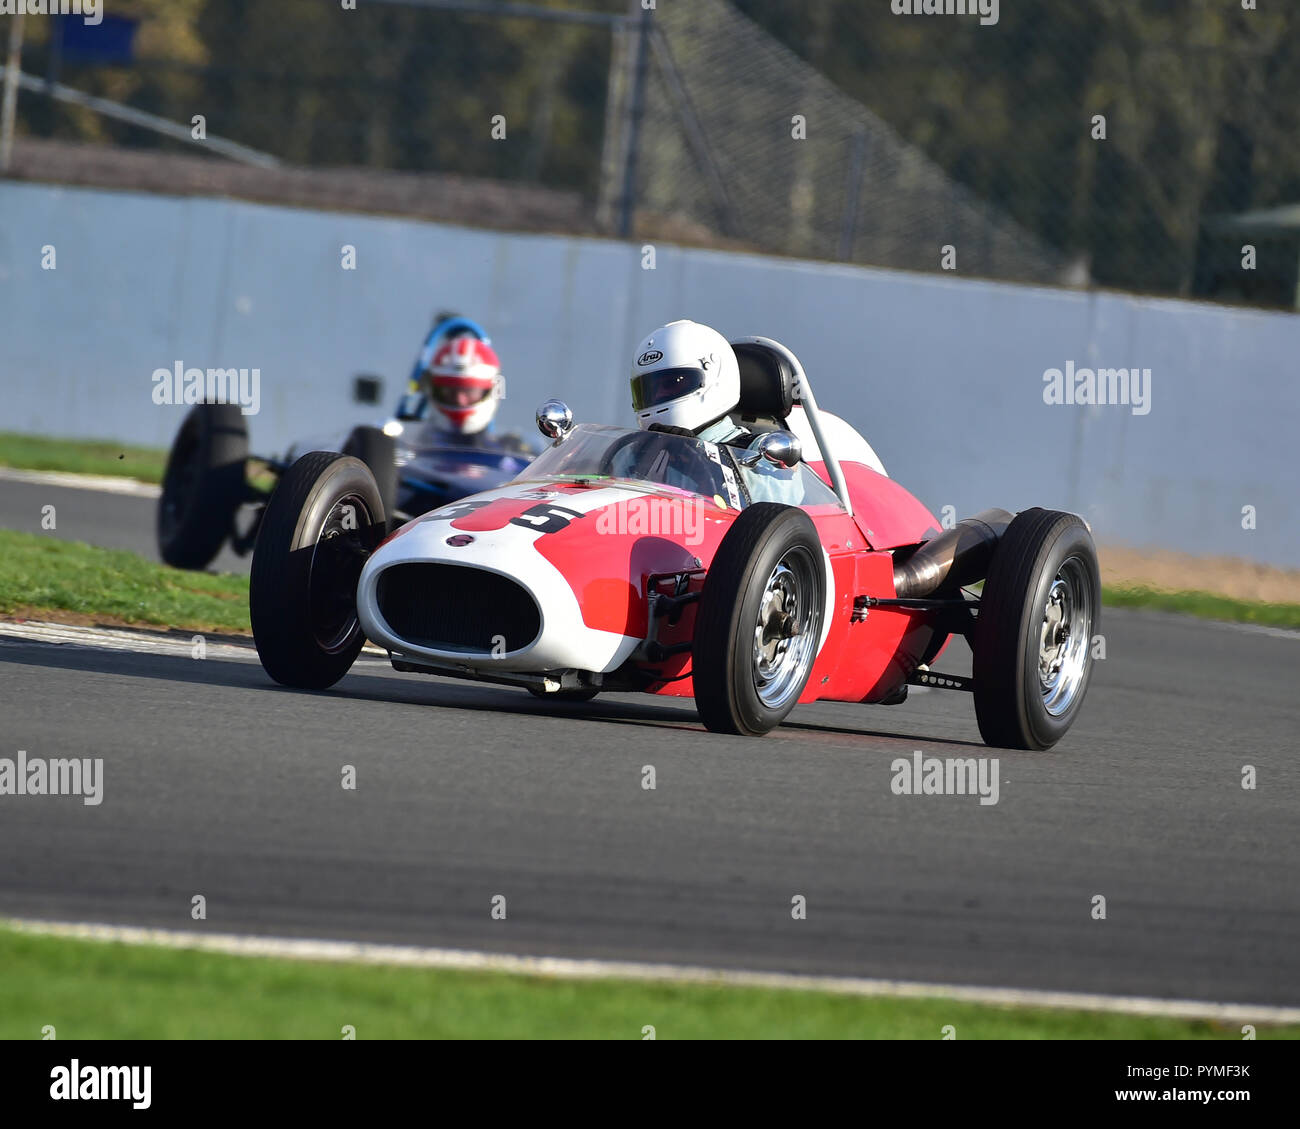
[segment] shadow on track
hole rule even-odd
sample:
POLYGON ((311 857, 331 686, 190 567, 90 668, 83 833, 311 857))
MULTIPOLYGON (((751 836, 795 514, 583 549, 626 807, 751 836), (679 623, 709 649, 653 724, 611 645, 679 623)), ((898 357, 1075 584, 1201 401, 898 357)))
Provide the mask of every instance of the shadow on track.
MULTIPOLYGON (((172 655, 102 650, 86 647, 6 640, 0 642, 0 663, 241 689, 276 695, 290 695, 525 716, 562 718, 702 734, 706 733, 690 699, 654 699, 646 695, 644 705, 631 694, 607 695, 585 703, 561 702, 545 703, 519 690, 474 682, 369 673, 384 662, 368 655, 336 687, 325 691, 300 690, 276 685, 257 663, 211 657, 199 660, 172 655)), ((983 747, 980 743, 895 729, 880 730, 788 719, 777 731, 790 738, 799 732, 924 743, 928 746, 983 747)), ((754 739, 715 735, 715 740, 746 741, 754 739)))

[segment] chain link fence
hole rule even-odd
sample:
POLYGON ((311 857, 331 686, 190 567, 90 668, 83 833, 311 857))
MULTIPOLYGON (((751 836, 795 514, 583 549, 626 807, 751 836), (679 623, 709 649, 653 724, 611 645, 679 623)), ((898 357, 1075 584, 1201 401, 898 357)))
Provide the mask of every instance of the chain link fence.
POLYGON ((339 0, 109 0, 104 24, 117 21, 114 59, 68 20, 28 16, 13 176, 76 179, 71 145, 87 146, 85 179, 114 178, 102 149, 163 151, 206 164, 175 179, 269 199, 404 212, 503 227, 597 232, 897 268, 1047 284, 1092 285, 1295 307, 1300 263, 1300 14, 1273 4, 1245 10, 1236 0, 1029 0, 992 6, 996 23, 970 15, 909 15, 910 0, 656 0, 652 11, 636 0, 359 0, 350 10, 339 0), (176 138, 200 116, 207 134, 262 168, 223 173, 209 146, 176 138))
POLYGON ((723 0, 697 0, 689 5, 666 6, 656 20, 652 54, 657 64, 648 92, 638 192, 640 205, 663 214, 685 213, 732 238, 785 254, 918 270, 940 270, 945 246, 962 273, 1040 283, 1066 281, 1068 258, 944 172, 921 148, 907 143, 881 118, 837 88, 823 75, 723 0))

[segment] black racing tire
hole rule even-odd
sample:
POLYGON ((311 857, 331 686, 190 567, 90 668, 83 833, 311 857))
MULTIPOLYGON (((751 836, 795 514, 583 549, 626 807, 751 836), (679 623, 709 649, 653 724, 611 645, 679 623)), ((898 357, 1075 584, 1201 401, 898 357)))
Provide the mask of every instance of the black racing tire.
POLYGON ((1064 736, 1078 715, 1092 674, 1092 640, 1100 623, 1101 583, 1095 546, 1085 522, 1075 514, 1032 508, 1015 516, 995 549, 984 584, 972 640, 974 701, 980 734, 989 746, 1030 750, 1049 750, 1064 736))
POLYGON ((250 614, 255 644, 264 669, 276 682, 299 689, 324 689, 336 684, 351 667, 365 642, 356 613, 356 586, 364 561, 383 538, 387 522, 378 489, 368 468, 358 459, 337 453, 313 452, 302 456, 285 472, 267 506, 255 546, 250 577, 250 614))
POLYGON ((158 550, 163 562, 177 568, 205 570, 232 533, 236 514, 248 493, 244 468, 248 455, 248 436, 245 418, 237 404, 196 404, 185 417, 171 448, 164 474, 156 521, 158 550))
POLYGON ((536 698, 548 701, 568 703, 577 703, 589 701, 597 697, 600 691, 596 689, 565 689, 549 692, 531 684, 526 686, 527 691, 536 698))
POLYGON ((714 732, 759 736, 778 726, 796 704, 805 687, 817 655, 825 612, 826 577, 823 550, 814 524, 807 514, 795 507, 766 502, 751 505, 742 512, 725 535, 708 570, 697 613, 692 650, 692 677, 697 708, 705 727, 714 732), (765 618, 763 656, 759 656, 760 613, 765 618), (782 632, 793 628, 798 632, 788 638, 782 632))
POLYGON ((396 441, 377 427, 359 426, 352 431, 344 445, 343 453, 354 457, 366 464, 374 478, 385 512, 391 526, 396 508, 398 485, 398 473, 396 461, 396 441))

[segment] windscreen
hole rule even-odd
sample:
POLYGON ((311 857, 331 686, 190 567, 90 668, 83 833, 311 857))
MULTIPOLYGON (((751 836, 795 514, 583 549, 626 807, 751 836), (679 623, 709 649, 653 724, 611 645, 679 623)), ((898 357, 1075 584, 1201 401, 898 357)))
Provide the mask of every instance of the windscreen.
POLYGON ((706 496, 730 497, 721 464, 710 457, 707 444, 693 437, 597 425, 585 424, 577 427, 560 443, 545 450, 519 475, 519 480, 556 477, 597 479, 603 478, 647 482, 706 496))

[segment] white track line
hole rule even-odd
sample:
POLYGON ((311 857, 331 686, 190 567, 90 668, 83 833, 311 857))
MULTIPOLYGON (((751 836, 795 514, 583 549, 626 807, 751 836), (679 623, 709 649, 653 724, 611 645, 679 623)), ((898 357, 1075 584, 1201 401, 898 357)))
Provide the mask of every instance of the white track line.
POLYGON ((0 620, 0 638, 10 638, 30 642, 87 647, 123 652, 165 654, 192 657, 195 637, 203 637, 206 657, 245 658, 250 654, 251 639, 246 646, 211 641, 199 631, 187 635, 151 633, 122 628, 76 626, 36 621, 10 622, 0 620))
POLYGON ((529 975, 570 980, 626 980, 809 991, 866 997, 943 999, 991 1005, 1110 1012, 1152 1017, 1274 1024, 1300 1024, 1300 1008, 1033 990, 987 988, 876 979, 755 972, 677 965, 500 954, 472 951, 358 942, 291 939, 94 924, 0 918, 1 926, 27 934, 250 956, 529 975))
MULTIPOLYGON (((205 641, 205 658, 249 659, 254 656, 252 638, 240 645, 212 640, 202 632, 155 632, 126 628, 79 626, 43 621, 0 621, 0 638, 59 645, 66 645, 133 653, 164 654, 193 658, 194 639, 201 636, 205 641)), ((387 659, 387 652, 367 642, 362 653, 387 659)))
POLYGON ((151 498, 158 498, 162 492, 159 486, 124 477, 41 471, 31 471, 5 467, 0 467, 0 479, 25 483, 151 498))
POLYGON ((1300 641, 1300 631, 1292 629, 1275 627, 1243 622, 1203 620, 1200 621, 1239 632, 1295 641, 1300 641))

